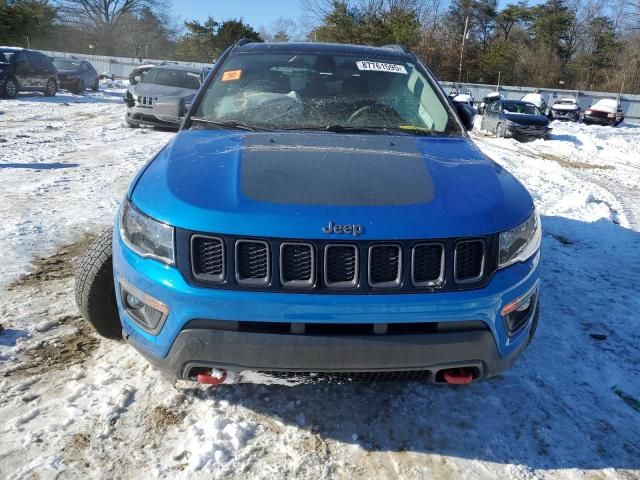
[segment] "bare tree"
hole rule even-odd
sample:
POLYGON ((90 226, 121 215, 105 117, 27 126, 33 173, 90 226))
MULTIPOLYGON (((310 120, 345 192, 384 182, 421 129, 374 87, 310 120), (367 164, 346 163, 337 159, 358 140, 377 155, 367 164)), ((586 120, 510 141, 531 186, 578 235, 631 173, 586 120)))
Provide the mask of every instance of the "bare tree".
POLYGON ((62 16, 68 20, 91 24, 97 27, 110 24, 116 24, 127 14, 136 14, 141 12, 145 7, 155 9, 164 8, 167 3, 163 0, 54 0, 54 4, 58 6, 62 16))

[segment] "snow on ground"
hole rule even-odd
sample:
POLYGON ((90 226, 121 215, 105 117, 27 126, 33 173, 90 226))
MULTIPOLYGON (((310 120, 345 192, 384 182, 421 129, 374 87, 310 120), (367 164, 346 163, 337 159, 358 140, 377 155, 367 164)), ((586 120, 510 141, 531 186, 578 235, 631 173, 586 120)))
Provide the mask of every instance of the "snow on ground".
POLYGON ((553 139, 524 144, 472 132, 478 147, 517 176, 532 192, 543 218, 542 319, 535 340, 513 369, 499 377, 464 388, 409 384, 347 385, 236 385, 208 388, 186 383, 169 384, 126 344, 101 340, 79 319, 73 298, 72 264, 92 239, 112 223, 114 212, 135 172, 172 136, 167 132, 123 127, 122 90, 105 89, 81 97, 63 93, 54 98, 23 95, 16 101, 0 101, 0 247, 4 257, 0 289, 0 479, 27 478, 342 478, 619 479, 640 478, 640 300, 640 203, 636 194, 640 176, 640 129, 630 126, 614 128, 554 123, 553 139))

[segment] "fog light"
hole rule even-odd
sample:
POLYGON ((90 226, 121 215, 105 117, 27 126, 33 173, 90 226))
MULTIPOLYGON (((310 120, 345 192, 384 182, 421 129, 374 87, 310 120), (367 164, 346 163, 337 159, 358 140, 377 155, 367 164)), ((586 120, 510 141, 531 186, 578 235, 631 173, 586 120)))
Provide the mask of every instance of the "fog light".
POLYGON ((143 307, 144 306, 144 302, 134 295, 130 293, 126 293, 126 300, 127 306, 133 309, 139 309, 143 307))
POLYGON ((142 328, 147 331, 154 334, 158 333, 168 315, 168 308, 165 304, 136 288, 121 278, 119 278, 121 297, 123 300, 123 304, 125 311, 132 320, 142 328))
POLYGON ((501 312, 507 331, 509 335, 513 334, 520 330, 531 318, 535 311, 537 303, 538 282, 534 287, 525 294, 503 307, 501 312))

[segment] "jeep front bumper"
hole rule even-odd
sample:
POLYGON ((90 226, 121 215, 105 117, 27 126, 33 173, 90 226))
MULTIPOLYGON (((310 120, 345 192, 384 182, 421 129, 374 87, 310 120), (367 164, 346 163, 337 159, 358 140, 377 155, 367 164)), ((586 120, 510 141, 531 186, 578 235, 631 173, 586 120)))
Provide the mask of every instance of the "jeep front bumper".
POLYGON ((148 295, 164 303, 168 309, 168 315, 157 332, 144 331, 124 310, 120 287, 115 290, 125 339, 159 369, 173 378, 192 378, 194 370, 201 367, 216 368, 239 372, 250 370, 273 372, 365 372, 425 370, 429 379, 436 381, 440 370, 461 366, 473 368, 475 378, 490 377, 509 367, 528 344, 534 317, 535 303, 530 317, 516 333, 509 335, 500 312, 504 306, 533 290, 537 294, 539 253, 527 261, 496 272, 486 288, 457 292, 372 295, 324 295, 222 290, 189 285, 178 270, 153 260, 139 257, 125 246, 117 233, 114 238, 114 275, 148 295), (349 327, 360 324, 417 325, 413 333, 353 334, 322 332, 296 334, 288 328, 292 325, 322 326, 326 324, 349 327), (288 325, 278 332, 277 325, 288 325), (427 330, 419 332, 420 324, 427 330))

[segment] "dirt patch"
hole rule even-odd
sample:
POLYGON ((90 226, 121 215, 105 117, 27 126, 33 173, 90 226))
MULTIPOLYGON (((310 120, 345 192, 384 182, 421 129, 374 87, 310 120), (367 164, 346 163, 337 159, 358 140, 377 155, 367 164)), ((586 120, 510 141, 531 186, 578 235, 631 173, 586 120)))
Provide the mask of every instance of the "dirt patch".
POLYGON ((54 370, 61 370, 82 362, 96 349, 100 342, 87 323, 78 315, 62 317, 59 322, 77 328, 71 334, 47 340, 26 351, 20 365, 6 373, 6 377, 25 377, 35 375, 42 375, 54 370))
POLYGON ((46 257, 39 257, 33 263, 35 270, 33 273, 26 274, 20 277, 9 285, 8 289, 9 291, 24 287, 38 287, 44 282, 64 279, 72 276, 77 260, 82 256, 89 246, 98 236, 94 234, 85 234, 79 241, 72 244, 59 247, 53 255, 46 257))
POLYGON ((160 405, 155 407, 147 417, 146 420, 150 428, 155 431, 161 432, 165 430, 169 427, 181 423, 185 417, 185 412, 175 412, 167 406, 160 405))
POLYGON ((575 161, 568 161, 565 157, 553 154, 547 153, 542 153, 541 156, 544 159, 553 161, 566 168, 589 169, 615 170, 615 166, 608 165, 592 164, 583 162, 575 161))

